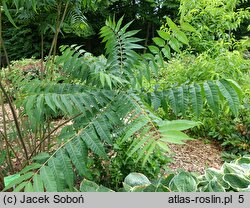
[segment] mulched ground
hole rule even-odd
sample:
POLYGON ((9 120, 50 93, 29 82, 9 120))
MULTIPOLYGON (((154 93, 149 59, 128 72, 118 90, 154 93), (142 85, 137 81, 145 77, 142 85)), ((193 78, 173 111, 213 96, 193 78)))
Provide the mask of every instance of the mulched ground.
POLYGON ((186 171, 193 172, 197 172, 203 174, 205 169, 209 167, 211 167, 219 169, 223 162, 221 159, 221 152, 222 152, 221 148, 219 144, 215 142, 205 143, 204 140, 200 139, 194 139, 196 140, 191 140, 187 141, 185 145, 168 144, 172 152, 172 153, 168 154, 173 157, 174 161, 169 166, 173 171, 177 172, 177 171, 182 169, 186 171))

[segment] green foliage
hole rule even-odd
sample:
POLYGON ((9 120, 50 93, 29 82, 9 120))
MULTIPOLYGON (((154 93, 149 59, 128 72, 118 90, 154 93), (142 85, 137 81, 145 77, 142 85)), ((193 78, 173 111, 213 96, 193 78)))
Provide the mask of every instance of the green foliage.
POLYGON ((198 115, 203 124, 200 128, 192 130, 192 133, 198 137, 212 138, 221 141, 223 149, 227 152, 222 157, 231 161, 236 156, 243 155, 249 152, 249 104, 249 80, 248 82, 249 73, 248 69, 250 65, 249 59, 245 59, 240 51, 228 51, 222 48, 222 51, 216 58, 212 57, 206 52, 195 56, 186 51, 173 58, 165 66, 159 73, 159 78, 157 90, 151 93, 144 93, 146 99, 155 111, 157 108, 163 118, 175 118, 179 116, 186 118, 193 118, 198 115), (237 94, 240 100, 240 105, 237 99, 235 103, 239 109, 234 109, 234 105, 230 104, 231 110, 237 117, 232 116, 226 102, 233 103, 234 97, 226 98, 226 94, 224 84, 224 79, 230 86, 226 91, 235 91, 230 95, 237 94), (162 89, 167 89, 171 99, 167 99, 169 98, 162 89), (191 97, 188 95, 190 90, 194 96, 191 97), (236 80, 238 84, 231 80, 232 76, 236 80), (202 105, 200 99, 195 99, 202 96, 202 105), (195 90, 197 83, 200 87, 195 90), (220 80, 221 85, 217 80, 220 80))
POLYGON ((140 57, 135 51, 135 49, 143 49, 142 45, 137 44, 141 39, 133 37, 139 31, 133 30, 126 33, 127 28, 133 23, 131 22, 127 23, 125 26, 121 27, 122 22, 123 18, 120 19, 117 23, 110 18, 110 19, 106 21, 106 25, 102 28, 100 33, 103 38, 102 42, 106 42, 105 46, 107 58, 107 63, 108 71, 125 78, 128 77, 130 80, 133 74, 130 70, 134 68, 133 66, 139 61, 140 57))
MULTIPOLYGON (((3 37, 5 41, 6 39, 5 43, 9 56, 10 60, 17 60, 25 58, 32 58, 30 57, 38 58, 40 57, 41 51, 40 45, 41 37, 37 36, 37 34, 35 34, 36 31, 37 30, 26 25, 22 25, 17 28, 7 28, 4 30, 3 37)), ((44 44, 44 50, 48 50, 50 46, 50 39, 47 39, 44 44)))
POLYGON ((200 84, 194 83, 190 85, 184 84, 178 87, 172 87, 172 88, 160 91, 160 90, 150 93, 144 94, 144 99, 148 101, 152 107, 156 110, 161 106, 164 110, 167 116, 169 112, 169 106, 172 110, 176 116, 185 115, 188 109, 198 118, 201 114, 205 106, 205 101, 209 105, 209 109, 214 111, 217 115, 220 110, 220 104, 227 101, 231 111, 236 117, 238 114, 238 110, 240 102, 240 97, 242 93, 241 89, 239 88, 237 84, 228 79, 223 79, 215 81, 206 81, 200 84))
POLYGON ((242 155, 248 154, 250 148, 249 137, 250 139, 249 128, 250 123, 249 118, 249 106, 245 103, 240 110, 240 114, 239 118, 233 118, 229 115, 220 116, 213 121, 209 118, 203 119, 204 127, 205 128, 201 130, 210 137, 219 140, 224 150, 223 157, 225 161, 229 160, 230 161, 236 157, 242 155), (216 122, 216 125, 213 123, 216 122))
POLYGON ((50 44, 53 38, 53 34, 56 34, 59 26, 59 31, 64 33, 69 37, 78 37, 85 38, 95 34, 92 28, 88 23, 83 11, 86 9, 94 10, 93 5, 97 6, 100 2, 84 1, 66 1, 62 0, 58 1, 54 0, 39 1, 35 0, 31 1, 25 1, 15 0, 14 2, 10 1, 3 1, 4 10, 7 20, 4 15, 3 39, 6 41, 6 47, 11 60, 17 60, 17 59, 34 57, 38 58, 43 56, 42 53, 48 55, 50 44), (11 26, 8 22, 12 23, 11 26))
POLYGON ((93 182, 85 179, 81 182, 80 189, 80 191, 83 192, 113 192, 112 190, 107 188, 107 187, 102 186, 102 185, 100 186, 93 182))
MULTIPOLYGON (((193 173, 185 172, 181 172, 175 175, 173 174, 165 175, 151 182, 144 174, 133 172, 126 176, 123 183, 123 191, 128 192, 249 192, 250 183, 249 172, 250 158, 247 156, 238 159, 229 163, 224 163, 220 170, 215 169, 211 168, 206 169, 205 174, 199 175, 193 173)), ((84 181, 82 182, 85 183, 84 191, 91 190, 91 187, 96 187, 95 190, 99 187, 96 183, 92 182, 87 183, 84 181)))
MULTIPOLYGON (((191 139, 184 131, 196 126, 199 126, 200 122, 185 120, 162 120, 152 112, 162 107, 167 115, 171 108, 176 116, 184 115, 190 110, 197 118, 201 115, 204 105, 218 114, 220 106, 227 102, 232 113, 237 116, 240 103, 242 98, 241 89, 234 81, 224 78, 210 81, 185 83, 175 86, 164 85, 160 86, 154 85, 154 90, 150 82, 157 82, 166 64, 164 55, 170 56, 170 48, 178 52, 183 44, 188 44, 187 35, 171 20, 167 18, 168 30, 160 30, 157 37, 153 40, 160 49, 155 46, 148 47, 152 53, 141 56, 135 51, 145 48, 138 43, 141 39, 133 37, 138 32, 137 30, 127 31, 132 22, 122 25, 123 17, 116 23, 114 19, 109 18, 100 33, 106 49, 105 55, 97 57, 83 50, 77 45, 61 47, 62 55, 55 58, 55 66, 47 62, 46 69, 44 76, 30 77, 21 76, 18 86, 16 76, 12 80, 15 88, 15 97, 22 116, 31 124, 31 129, 26 135, 39 132, 33 144, 29 146, 29 158, 39 164, 38 166, 32 164, 21 171, 19 176, 8 184, 4 190, 9 190, 15 186, 14 191, 40 190, 45 191, 109 191, 106 187, 99 186, 89 180, 103 180, 102 176, 97 176, 90 171, 100 174, 108 168, 113 175, 124 166, 132 164, 132 166, 120 172, 118 176, 108 176, 111 180, 110 184, 103 184, 109 188, 120 188, 119 180, 124 178, 126 171, 137 171, 140 167, 152 178, 161 172, 161 166, 164 160, 161 155, 169 151, 168 143, 184 144, 185 140, 191 139), (68 121, 52 130, 50 123, 56 118, 63 118, 68 121), (53 134, 56 130, 63 126, 59 136, 53 134), (48 153, 44 153, 45 148, 46 140, 48 153), (114 153, 117 157, 111 158, 114 153), (78 182, 84 180, 79 186, 78 182), (143 90, 144 86, 149 88, 143 90), (41 131, 36 131, 37 127, 41 131), (153 172, 150 167, 154 168, 153 172)), ((185 191, 196 190, 196 181, 191 174, 182 173, 174 177, 171 182, 166 179, 170 188, 165 184, 157 186, 157 190, 170 191, 168 190, 185 191), (187 184, 180 187, 183 183, 187 184)), ((137 192, 145 189, 139 185, 137 192)), ((232 180, 231 174, 227 180, 232 180)), ((130 190, 129 185, 124 190, 130 190)))
MULTIPOLYGON (((173 161, 165 155, 160 148, 157 148, 151 153, 145 166, 142 166, 137 160, 139 156, 139 152, 135 152, 132 156, 128 157, 127 152, 133 141, 131 138, 129 141, 121 143, 121 139, 118 139, 115 143, 113 148, 108 153, 109 157, 109 161, 103 161, 98 158, 94 156, 90 158, 88 166, 94 178, 96 183, 101 184, 110 188, 117 191, 121 190, 123 180, 129 173, 134 172, 142 172, 148 177, 153 179, 157 176, 161 175, 167 167, 169 162, 173 161)), ((166 143, 162 142, 163 149, 165 146, 165 151, 168 151, 168 147, 166 143)))
POLYGON ((152 45, 148 46, 149 51, 156 56, 152 60, 152 55, 148 54, 143 55, 147 58, 149 56, 150 64, 157 68, 157 65, 161 66, 159 67, 164 67, 164 58, 169 59, 171 58, 171 51, 175 52, 180 53, 180 49, 184 46, 189 44, 189 41, 187 37, 183 31, 181 27, 180 29, 171 19, 167 17, 166 21, 168 22, 166 24, 162 26, 160 30, 157 30, 159 37, 155 37, 152 39, 156 46, 152 45))
MULTIPOLYGON (((165 60, 165 58, 170 59, 171 55, 171 48, 177 51, 170 42, 170 37, 176 37, 176 41, 178 41, 181 47, 183 44, 188 44, 187 36, 181 30, 171 19, 167 18, 167 26, 162 27, 162 29, 158 31, 159 37, 155 37, 153 40, 157 46, 149 46, 149 50, 155 55, 149 54, 144 54, 145 61, 144 66, 140 68, 141 71, 138 78, 144 100, 155 110, 162 108, 164 111, 166 119, 168 116, 170 107, 175 116, 185 116, 189 109, 194 114, 196 118, 199 118, 204 108, 207 108, 207 103, 209 105, 209 109, 214 111, 218 115, 222 104, 226 101, 230 107, 230 109, 235 116, 238 116, 238 108, 242 98, 242 91, 240 86, 236 83, 228 78, 231 77, 231 69, 235 71, 234 73, 242 76, 244 71, 246 68, 240 64, 246 62, 243 60, 235 61, 235 65, 241 69, 235 70, 229 62, 229 60, 225 60, 224 56, 219 58, 220 62, 226 62, 224 63, 230 66, 228 71, 223 70, 225 65, 217 66, 217 60, 212 60, 213 66, 203 58, 212 59, 205 53, 201 55, 192 63, 192 56, 188 55, 186 60, 178 62, 180 58, 178 56, 168 63, 165 60), (207 67, 210 71, 204 70, 200 70, 200 67, 204 68, 204 64, 207 63, 207 67), (150 79, 150 75, 156 76, 155 80, 150 79), (217 70, 223 73, 216 73, 217 70), (145 90, 145 88, 149 88, 149 90, 145 90), (227 75, 229 76, 223 76, 223 74, 227 75)), ((240 56, 237 52, 233 53, 225 52, 230 58, 233 56, 240 56)), ((189 25, 182 23, 187 27, 189 25)))
POLYGON ((169 86, 177 84, 190 83, 197 81, 201 81, 221 79, 221 78, 232 79, 232 76, 243 88, 247 84, 246 75, 248 76, 248 70, 250 63, 248 59, 244 59, 242 53, 236 50, 232 51, 229 51, 222 49, 218 55, 215 58, 210 56, 207 52, 205 52, 196 56, 187 51, 172 59, 167 63, 164 71, 162 71, 162 75, 166 81, 165 83, 169 85, 169 86))
POLYGON ((220 170, 209 168, 206 170, 204 175, 197 176, 197 175, 187 172, 181 172, 174 176, 171 174, 163 177, 157 180, 152 182, 149 181, 146 176, 138 173, 132 173, 127 176, 124 181, 124 190, 131 192, 145 192, 149 191, 160 192, 166 191, 165 192, 173 191, 171 192, 228 192, 232 191, 237 192, 249 192, 250 183, 249 172, 250 158, 246 156, 247 157, 240 158, 230 163, 224 163, 220 170), (161 189, 158 188, 161 187, 161 189))
POLYGON ((244 8, 238 9, 237 6, 246 1, 236 0, 219 0, 215 1, 205 0, 195 0, 191 2, 187 0, 181 0, 180 9, 179 7, 180 15, 180 22, 186 22, 192 25, 195 31, 191 31, 189 37, 191 43, 195 51, 202 52, 207 50, 211 50, 211 55, 219 54, 221 52, 218 49, 216 42, 227 48, 231 44, 235 41, 235 37, 232 32, 238 29, 245 20, 249 20, 250 16, 249 8, 244 8))
MULTIPOLYGON (((99 110, 91 120, 91 114, 89 111, 88 121, 87 125, 79 126, 75 133, 66 141, 63 141, 64 143, 58 150, 53 153, 49 159, 45 162, 40 170, 40 174, 43 179, 44 186, 47 191, 58 191, 73 190, 74 178, 73 164, 78 174, 84 176, 90 175, 85 165, 88 161, 86 153, 88 148, 89 149, 100 158, 107 159, 105 144, 108 141, 104 139, 108 137, 111 141, 111 131, 117 130, 117 126, 121 126, 120 135, 125 142, 128 139, 133 135, 140 132, 141 138, 134 138, 134 141, 128 149, 127 155, 129 157, 136 152, 139 154, 135 161, 143 160, 143 166, 148 160, 150 155, 152 154, 159 142, 159 146, 161 149, 165 142, 173 142, 180 143, 181 140, 189 139, 188 136, 180 132, 180 130, 184 130, 196 125, 198 125, 195 122, 185 121, 180 122, 176 121, 161 122, 159 133, 154 124, 149 120, 145 122, 141 118, 151 119, 148 117, 142 117, 141 114, 146 115, 136 102, 126 95, 116 95, 115 98, 110 95, 109 99, 113 98, 115 103, 109 100, 108 101, 106 106, 102 106, 103 111, 99 110), (108 127, 103 124, 99 123, 99 119, 104 119, 109 118, 112 123, 108 127), (98 131, 97 126, 104 128, 108 128, 103 131, 98 131), (135 111, 132 115, 128 115, 131 111, 135 111), (142 153, 147 151, 146 156, 142 153), (125 99, 127 103, 123 103, 125 99), (109 109, 111 105, 113 109, 109 109), (123 118, 122 121, 118 118, 123 118)), ((39 105, 35 106, 43 109, 45 108, 39 105)), ((102 98, 99 94, 98 99, 102 98)), ((35 110, 31 110, 31 112, 36 112, 35 110)), ((44 103, 44 101, 40 101, 40 103, 44 103)), ((162 150, 166 151, 166 147, 162 150)), ((21 176, 21 179, 26 178, 21 176)))

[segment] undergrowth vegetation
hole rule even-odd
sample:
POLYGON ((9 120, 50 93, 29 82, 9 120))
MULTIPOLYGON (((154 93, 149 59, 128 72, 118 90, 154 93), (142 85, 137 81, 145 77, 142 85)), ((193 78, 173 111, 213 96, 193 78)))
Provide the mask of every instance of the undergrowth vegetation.
MULTIPOLYGON (((250 60, 242 57, 246 49, 231 50, 240 42, 229 40, 226 33, 228 28, 214 28, 214 31, 200 31, 196 29, 200 15, 187 14, 186 1, 182 0, 180 9, 181 15, 180 23, 176 23, 168 17, 148 47, 143 46, 141 38, 137 38, 139 30, 129 30, 133 22, 124 23, 124 16, 117 20, 110 17, 100 31, 100 36, 105 48, 103 55, 95 56, 78 44, 60 46, 60 52, 56 55, 58 35, 68 7, 73 6, 72 1, 61 2, 59 9, 64 5, 65 15, 58 16, 52 44, 48 57, 42 60, 28 59, 14 61, 1 71, 0 96, 1 107, 0 146, 0 186, 3 191, 47 191, 52 192, 75 191, 235 191, 249 191, 249 167, 250 137, 249 74, 250 60), (225 149, 224 158, 230 161, 241 155, 241 158, 232 163, 225 163, 220 170, 209 169, 201 176, 186 172, 164 176, 172 171, 167 167, 172 158, 165 156, 170 150, 168 143, 184 145, 186 140, 191 140, 199 137, 218 140, 225 149), (180 185, 181 181, 193 182, 184 187, 180 185), (215 38, 207 40, 211 32, 215 34, 215 38), (234 183, 237 178, 244 187, 234 183), (216 55, 211 55, 211 51, 218 51, 216 55), (187 15, 187 21, 183 21, 187 15)), ((14 24, 5 0, 3 6, 10 22, 14 24)), ((249 14, 247 9, 245 13, 233 14, 234 18, 247 18, 249 14)), ((234 23, 232 29, 239 27, 240 23, 234 23)), ((214 5, 214 11, 219 6, 214 5)))

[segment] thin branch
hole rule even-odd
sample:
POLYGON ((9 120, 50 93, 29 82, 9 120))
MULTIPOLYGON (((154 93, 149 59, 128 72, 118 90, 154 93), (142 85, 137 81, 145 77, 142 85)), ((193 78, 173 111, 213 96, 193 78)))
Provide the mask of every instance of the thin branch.
POLYGON ((15 125, 17 130, 17 134, 18 136, 25 154, 25 157, 28 161, 28 154, 27 149, 26 147, 22 136, 20 127, 18 121, 16 113, 11 101, 9 97, 2 84, 1 79, 0 82, 0 88, 5 96, 10 107, 13 117, 15 125))
POLYGON ((48 135, 43 138, 35 148, 34 148, 29 157, 29 161, 31 158, 39 147, 46 141, 46 139, 50 138, 53 133, 58 130, 58 129, 72 120, 83 114, 84 113, 80 113, 70 118, 61 124, 59 125, 50 132, 49 133, 48 135))
MULTIPOLYGON (((0 89, 1 89, 3 93, 6 98, 11 110, 14 120, 17 131, 17 133, 24 151, 26 159, 28 159, 28 154, 24 141, 22 137, 21 130, 18 122, 16 113, 12 104, 11 100, 3 86, 1 80, 0 81, 0 89)), ((7 52, 5 48, 4 42, 2 36, 2 11, 0 8, 0 41, 2 48, 3 46, 4 53, 6 57, 6 59, 8 63, 9 70, 11 70, 9 61, 7 52)))
POLYGON ((2 11, 0 7, 0 44, 3 49, 5 56, 9 71, 11 71, 10 61, 9 60, 6 48, 2 37, 2 11))
MULTIPOLYGON (((14 154, 16 159, 17 159, 17 160, 21 165, 21 161, 18 156, 16 152, 9 142, 8 141, 7 137, 4 135, 4 134, 0 129, 0 133, 4 139, 6 143, 6 146, 10 148, 14 154)), ((12 163, 11 161, 11 165, 13 169, 12 163)))

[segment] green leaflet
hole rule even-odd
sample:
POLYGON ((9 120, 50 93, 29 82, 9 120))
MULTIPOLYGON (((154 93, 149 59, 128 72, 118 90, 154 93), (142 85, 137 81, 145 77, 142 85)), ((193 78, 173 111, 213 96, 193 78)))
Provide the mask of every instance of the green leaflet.
POLYGON ((5 13, 8 19, 11 23, 12 24, 17 28, 17 27, 11 15, 10 14, 9 10, 6 3, 6 0, 3 0, 2 2, 3 6, 3 10, 5 13))
POLYGON ((200 85, 196 84, 194 84, 190 86, 190 98, 192 106, 193 112, 194 112, 196 117, 198 118, 199 117, 203 107, 203 101, 201 92, 201 88, 200 85))
POLYGON ((67 143, 65 147, 70 157, 70 158, 75 166, 80 175, 84 176, 84 174, 85 176, 87 171, 86 168, 86 161, 84 155, 82 153, 81 149, 78 148, 80 147, 75 145, 78 144, 74 142, 74 140, 72 141, 67 143))
POLYGON ((28 182, 25 187, 24 190, 24 192, 34 192, 34 189, 31 182, 28 182))
POLYGON ((184 86, 180 86, 177 90, 178 90, 177 95, 178 99, 177 103, 178 102, 179 109, 181 110, 183 116, 184 115, 185 115, 186 112, 188 107, 188 90, 187 86, 183 85, 184 86))
POLYGON ((174 143, 179 144, 183 144, 185 143, 181 140, 190 140, 193 138, 191 138, 187 135, 186 134, 179 131, 173 130, 169 130, 165 131, 164 128, 161 128, 160 130, 162 137, 160 140, 166 142, 174 143))
POLYGON ((204 89, 206 98, 209 105, 216 114, 220 113, 219 112, 219 95, 217 86, 211 81, 207 81, 206 83, 205 81, 203 85, 204 89))
POLYGON ((71 102, 68 95, 60 95, 60 98, 62 102, 62 106, 63 105, 66 107, 63 109, 67 109, 64 111, 66 112, 70 115, 74 114, 73 113, 72 103, 71 102))
POLYGON ((5 188, 7 186, 13 181, 19 178, 20 176, 20 174, 16 174, 12 175, 4 177, 4 182, 5 188))
POLYGON ((44 190, 43 182, 40 175, 39 174, 35 174, 33 177, 33 187, 35 192, 43 192, 44 190))
POLYGON ((16 185, 18 185, 24 181, 25 181, 31 178, 34 174, 33 172, 27 172, 29 173, 24 173, 26 174, 19 176, 21 175, 16 175, 15 179, 10 181, 10 182, 6 184, 5 188, 2 190, 5 191, 11 188, 16 185))
POLYGON ((130 137, 133 135, 142 128, 148 123, 147 119, 143 118, 144 117, 139 117, 139 119, 137 119, 134 121, 132 123, 126 130, 126 134, 123 136, 122 141, 123 142, 124 142, 130 137))
POLYGON ((20 184, 15 188, 14 188, 13 192, 20 192, 25 186, 26 188, 26 185, 30 182, 26 181, 24 182, 23 182, 20 184))
POLYGON ((110 133, 109 125, 107 120, 103 118, 98 118, 100 119, 96 119, 93 123, 94 127, 95 127, 96 131, 102 140, 108 143, 108 144, 112 144, 113 143, 110 133))
POLYGON ((39 114, 38 115, 39 119, 42 115, 42 113, 44 109, 43 107, 44 101, 44 95, 42 94, 40 94, 37 98, 36 108, 39 114))
POLYGON ((73 104, 75 104, 75 105, 78 109, 80 112, 85 113, 86 111, 86 110, 83 105, 80 101, 81 100, 77 97, 79 96, 75 96, 71 94, 69 96, 73 104))
POLYGON ((27 115, 28 113, 29 115, 32 110, 34 106, 35 102, 37 98, 37 96, 36 95, 32 95, 28 97, 27 100, 25 107, 25 108, 27 112, 27 115))
POLYGON ((57 192, 57 186, 55 178, 51 169, 47 166, 43 166, 40 170, 40 175, 41 177, 47 192, 57 192))
POLYGON ((237 93, 239 97, 240 102, 241 101, 243 97, 243 93, 241 88, 239 84, 233 80, 229 79, 226 79, 227 83, 228 81, 229 83, 234 89, 237 93))
POLYGON ((178 99, 178 97, 177 92, 175 90, 171 89, 168 91, 168 97, 170 104, 170 105, 172 109, 176 116, 179 112, 178 99))
POLYGON ((158 142, 157 140, 157 144, 161 149, 162 151, 166 152, 170 152, 170 149, 167 143, 159 140, 158 142))
MULTIPOLYGON (((140 150, 149 140, 153 138, 153 135, 149 133, 147 134, 149 135, 142 135, 142 138, 140 138, 134 139, 133 143, 130 146, 128 150, 128 157, 130 157, 136 152, 140 150)), ((147 128, 147 131, 151 130, 147 128)))
POLYGON ((61 149, 58 151, 57 151, 56 155, 57 159, 61 162, 59 163, 60 165, 60 171, 62 171, 65 178, 65 180, 68 186, 71 190, 73 189, 74 175, 72 167, 71 162, 68 156, 66 155, 65 150, 61 149))
POLYGON ((165 45, 163 49, 162 47, 162 51, 165 57, 169 59, 171 58, 171 54, 170 47, 167 45, 165 45))
POLYGON ((49 94, 50 95, 45 95, 45 101, 48 106, 56 113, 57 111, 56 112, 56 107, 54 103, 51 99, 51 95, 49 94))
POLYGON ((42 152, 36 155, 37 156, 32 157, 32 161, 36 161, 38 163, 44 163, 48 158, 49 160, 50 156, 47 152, 42 152))
POLYGON ((165 43, 165 42, 162 38, 156 37, 154 38, 153 39, 154 43, 159 46, 162 47, 164 47, 165 43))
POLYGON ((60 99, 60 96, 57 94, 52 94, 52 99, 57 107, 61 110, 62 110, 66 115, 67 111, 64 106, 60 99))
POLYGON ((158 35, 163 39, 165 40, 169 40, 170 38, 170 34, 162 30, 157 30, 158 35))
POLYGON ((179 53, 180 51, 180 46, 178 40, 175 38, 171 37, 170 42, 169 40, 169 44, 173 50, 179 53))
POLYGON ((174 33, 177 39, 181 42, 187 45, 189 44, 189 41, 187 37, 184 32, 183 32, 179 30, 180 31, 175 31, 174 33))
POLYGON ((175 120, 169 121, 165 120, 167 121, 162 121, 160 125, 160 129, 165 131, 174 130, 182 131, 185 130, 192 128, 202 123, 188 120, 175 120))
POLYGON ((143 156, 142 167, 144 167, 150 156, 154 151, 157 144, 158 143, 154 140, 151 140, 151 143, 148 143, 151 145, 147 146, 149 147, 144 149, 140 152, 143 152, 145 149, 145 153, 147 153, 143 156))
POLYGON ((153 93, 152 92, 151 102, 154 110, 156 111, 161 105, 161 100, 159 96, 153 93))
POLYGON ((107 158, 107 156, 104 147, 102 143, 99 139, 96 133, 93 128, 93 127, 88 128, 88 129, 81 133, 81 135, 80 135, 82 139, 86 144, 93 152, 101 157, 106 158, 107 158))
POLYGON ((193 26, 186 22, 180 22, 181 29, 182 29, 186 31, 192 32, 196 32, 195 28, 193 26))
POLYGON ((155 139, 151 139, 142 147, 141 148, 140 152, 139 150, 139 155, 136 160, 136 162, 138 162, 142 159, 143 160, 142 167, 144 167, 146 161, 143 159, 148 158, 148 155, 152 153, 154 149, 151 148, 153 145, 154 147, 156 142, 155 139))
POLYGON ((218 86, 220 91, 223 96, 227 101, 230 107, 230 108, 235 116, 239 115, 238 114, 238 110, 240 103, 239 97, 236 91, 227 80, 223 79, 225 80, 218 80, 217 83, 218 86))
POLYGON ((57 191, 61 192, 64 191, 64 190, 66 186, 66 182, 65 178, 64 173, 62 170, 61 163, 60 165, 60 161, 57 157, 53 157, 48 161, 48 165, 52 172, 55 178, 56 185, 57 187, 57 191))
POLYGON ((160 53, 159 52, 159 48, 155 46, 151 45, 153 46, 148 46, 149 49, 151 53, 156 54, 160 53))
POLYGON ((172 30, 174 31, 178 31, 179 29, 177 25, 168 17, 167 18, 166 17, 167 23, 172 30))
POLYGON ((23 174, 31 170, 35 170, 40 168, 41 166, 41 164, 35 163, 30 164, 32 165, 27 166, 20 171, 19 174, 23 174))

